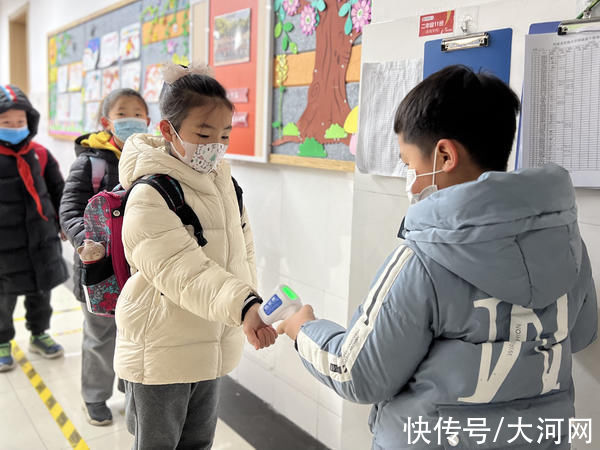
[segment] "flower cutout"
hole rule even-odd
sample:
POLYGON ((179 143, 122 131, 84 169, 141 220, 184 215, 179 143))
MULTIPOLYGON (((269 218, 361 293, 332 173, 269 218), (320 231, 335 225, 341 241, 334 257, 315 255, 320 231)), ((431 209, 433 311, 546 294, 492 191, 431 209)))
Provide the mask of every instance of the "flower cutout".
POLYGON ((362 31, 364 27, 370 23, 371 19, 371 4, 370 0, 358 0, 352 7, 351 16, 354 30, 358 33, 362 31))
POLYGON ((283 7, 287 14, 291 16, 295 15, 298 11, 299 5, 299 0, 284 0, 283 3, 283 7))
POLYGON ((316 19, 316 12, 314 8, 310 5, 306 5, 302 11, 301 16, 301 28, 303 33, 308 36, 312 35, 314 32, 317 24, 316 19))

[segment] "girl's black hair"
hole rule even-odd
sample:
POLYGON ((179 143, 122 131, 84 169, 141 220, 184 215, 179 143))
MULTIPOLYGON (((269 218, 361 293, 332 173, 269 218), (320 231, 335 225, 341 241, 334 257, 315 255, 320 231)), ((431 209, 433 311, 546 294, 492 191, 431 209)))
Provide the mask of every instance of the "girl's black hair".
POLYGON ((190 109, 196 107, 203 106, 212 102, 220 103, 233 111, 234 107, 230 100, 227 97, 225 88, 215 79, 211 76, 199 74, 188 74, 169 84, 164 82, 159 99, 159 106, 162 119, 168 120, 178 132, 190 109))
POLYGON ((133 89, 129 88, 119 88, 121 89, 116 89, 110 92, 101 102, 98 117, 98 123, 101 124, 100 121, 102 117, 108 117, 110 111, 114 106, 118 99, 125 96, 129 96, 138 98, 144 106, 147 115, 149 115, 149 110, 147 105, 144 99, 141 94, 137 91, 133 89))

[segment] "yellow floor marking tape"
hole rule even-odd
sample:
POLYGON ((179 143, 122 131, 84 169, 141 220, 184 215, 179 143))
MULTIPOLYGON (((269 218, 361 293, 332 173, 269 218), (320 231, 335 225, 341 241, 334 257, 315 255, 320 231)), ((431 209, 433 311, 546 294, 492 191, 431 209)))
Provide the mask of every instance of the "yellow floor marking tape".
POLYGON ((89 450, 88 446, 67 416, 64 412, 61 406, 56 400, 51 392, 26 357, 24 353, 15 341, 13 341, 13 356, 25 374, 52 416, 73 449, 80 450, 89 450))
MULTIPOLYGON (((61 314, 81 310, 81 306, 79 306, 77 307, 70 308, 59 310, 57 310, 53 311, 53 315, 61 314)), ((26 320, 25 317, 21 317, 17 318, 13 318, 14 322, 18 322, 26 320)))
POLYGON ((78 329, 69 330, 53 333, 53 336, 61 336, 75 334, 79 333, 83 331, 82 328, 76 328, 78 329))

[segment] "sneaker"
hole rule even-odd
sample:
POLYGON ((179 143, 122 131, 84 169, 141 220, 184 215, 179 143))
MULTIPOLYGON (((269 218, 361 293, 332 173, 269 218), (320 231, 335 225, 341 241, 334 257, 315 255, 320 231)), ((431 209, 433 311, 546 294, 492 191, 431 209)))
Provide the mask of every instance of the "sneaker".
POLYGON ((83 409, 86 415, 88 421, 91 425, 100 426, 106 426, 112 424, 112 415, 111 410, 107 407, 106 402, 88 403, 84 402, 83 409))
POLYGON ((57 358, 63 355, 64 351, 63 347, 55 341, 52 337, 45 333, 37 336, 31 335, 30 342, 29 351, 33 353, 37 353, 46 358, 51 359, 57 358))
POLYGON ((10 342, 5 344, 0 344, 0 372, 4 372, 12 370, 17 365, 11 354, 11 346, 10 342))

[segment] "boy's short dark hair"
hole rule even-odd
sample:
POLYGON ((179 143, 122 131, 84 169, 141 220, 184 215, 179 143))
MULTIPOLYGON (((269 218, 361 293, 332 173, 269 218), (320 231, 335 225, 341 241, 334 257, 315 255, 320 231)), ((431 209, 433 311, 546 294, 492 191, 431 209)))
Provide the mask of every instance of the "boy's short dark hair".
POLYGON ((410 91, 400 104, 395 114, 394 129, 396 134, 401 134, 406 143, 417 145, 426 157, 432 153, 438 140, 443 139, 453 139, 461 143, 469 153, 475 163, 483 170, 505 171, 513 143, 516 126, 516 118, 520 105, 518 97, 505 83, 493 75, 473 72, 470 68, 460 65, 453 65, 445 68, 431 75, 410 91))

